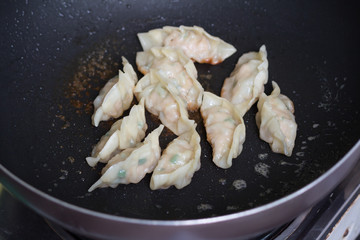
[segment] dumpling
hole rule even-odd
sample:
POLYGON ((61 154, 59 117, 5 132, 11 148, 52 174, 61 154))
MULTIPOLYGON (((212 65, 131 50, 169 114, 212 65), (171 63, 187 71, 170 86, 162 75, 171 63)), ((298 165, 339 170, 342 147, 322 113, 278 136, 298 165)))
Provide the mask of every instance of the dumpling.
POLYGON ((222 40, 207 33, 203 28, 196 26, 190 27, 184 26, 176 27, 166 26, 160 29, 154 29, 145 33, 139 33, 138 36, 144 52, 154 47, 161 47, 166 46, 170 47, 181 48, 188 57, 197 62, 202 63, 219 64, 234 53, 236 52, 235 47, 227 43, 222 40))
POLYGON ((147 74, 141 79, 140 79, 135 89, 134 93, 138 100, 145 98, 145 106, 148 111, 156 116, 158 116, 161 122, 175 134, 179 135, 187 131, 188 131, 189 127, 194 120, 189 120, 188 115, 184 101, 174 93, 176 90, 172 84, 166 83, 163 81, 161 76, 155 71, 151 71, 147 74))
POLYGON ((232 159, 240 155, 245 139, 245 127, 243 119, 241 115, 231 102, 225 99, 217 96, 214 94, 205 91, 202 105, 200 109, 203 119, 206 131, 208 141, 211 145, 213 149, 213 161, 219 168, 228 168, 232 166, 232 159))
POLYGON ((165 126, 161 125, 154 130, 145 138, 144 142, 140 144, 134 148, 128 148, 113 157, 102 170, 102 174, 101 178, 90 187, 88 191, 90 192, 97 188, 111 187, 114 188, 121 184, 137 183, 141 181, 147 173, 152 172, 156 165, 160 157, 161 151, 159 144, 159 137, 164 127, 165 126))
POLYGON ((194 174, 200 167, 200 158, 201 152, 200 141, 200 137, 196 130, 196 124, 194 124, 189 131, 184 133, 169 143, 165 150, 164 150, 160 159, 152 175, 150 183, 150 187, 152 190, 161 189, 165 189, 173 185, 178 189, 180 189, 190 184, 192 178, 194 174))
POLYGON ((156 70, 161 76, 162 74, 164 80, 171 83, 175 86, 178 93, 187 103, 187 109, 191 111, 197 110, 201 105, 203 89, 201 85, 197 80, 197 71, 193 62, 184 54, 182 50, 173 48, 165 47, 161 48, 157 47, 144 52, 137 52, 136 61, 139 70, 144 74, 149 73, 150 69, 156 70))
POLYGON ((294 110, 294 106, 291 100, 287 96, 280 94, 280 89, 277 83, 273 81, 272 83, 273 89, 272 93, 268 97, 264 92, 261 96, 257 105, 258 111, 256 115, 256 123, 259 129, 260 133, 260 138, 270 144, 272 151, 277 153, 281 153, 287 156, 291 156, 294 147, 297 129, 297 125, 295 121, 294 110))
POLYGON ((237 63, 235 68, 229 77, 225 79, 221 92, 221 97, 225 98, 234 104, 239 110, 242 116, 245 114, 258 99, 264 90, 264 84, 266 84, 268 80, 268 65, 267 54, 265 45, 262 45, 259 52, 250 52, 242 55, 239 59, 237 63))
POLYGON ((141 100, 139 105, 134 105, 131 109, 129 115, 119 120, 114 123, 109 131, 104 135, 93 149, 92 156, 86 158, 87 163, 92 167, 96 165, 98 161, 105 163, 115 154, 119 151, 126 148, 133 147, 138 143, 145 137, 145 133, 148 127, 146 122, 144 104, 144 100, 141 100))
POLYGON ((92 116, 92 121, 93 125, 97 127, 101 121, 105 121, 111 118, 117 118, 121 116, 125 110, 129 108, 133 99, 133 91, 134 87, 138 80, 135 72, 133 68, 124 57, 122 57, 123 65, 123 72, 119 69, 119 75, 113 78, 106 83, 104 87, 100 90, 99 94, 95 99, 93 103, 94 105, 94 113, 92 116))

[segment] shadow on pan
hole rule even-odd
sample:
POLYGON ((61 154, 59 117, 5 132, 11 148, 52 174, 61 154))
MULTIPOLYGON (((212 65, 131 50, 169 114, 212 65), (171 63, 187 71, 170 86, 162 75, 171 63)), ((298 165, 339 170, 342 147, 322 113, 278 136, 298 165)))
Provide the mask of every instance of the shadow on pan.
MULTIPOLYGON (((359 75, 357 68, 359 33, 355 6, 341 4, 336 1, 317 3, 262 1, 105 1, 26 2, 1 3, 1 52, 3 57, 0 61, 1 93, 0 105, 3 112, 1 120, 1 164, 12 173, 37 189, 55 198, 82 208, 131 219, 172 220, 212 219, 217 216, 226 216, 263 206, 285 197, 311 183, 335 165, 359 139, 360 134, 359 93, 359 75), (92 147, 110 127, 113 121, 102 123, 97 129, 91 125, 92 101, 109 78, 116 75, 124 55, 135 67, 135 54, 142 49, 135 34, 166 25, 196 25, 234 45, 238 52, 219 65, 197 64, 199 80, 206 90, 219 94, 223 81, 232 71, 238 58, 245 52, 256 51, 263 44, 267 46, 269 65, 269 82, 266 86, 266 92, 271 93, 271 81, 276 81, 284 94, 293 99, 298 130, 295 148, 291 157, 272 153, 267 143, 260 140, 255 122, 256 105, 245 116, 246 128, 246 140, 242 154, 233 161, 233 166, 226 170, 218 168, 211 161, 211 146, 206 142, 205 131, 198 112, 190 115, 198 124, 202 148, 201 169, 195 173, 191 185, 181 190, 173 188, 152 192, 149 187, 150 175, 146 176, 139 184, 121 185, 115 189, 99 189, 91 193, 86 190, 99 178, 102 165, 92 170, 84 160, 91 152, 92 147), (235 186, 238 182, 246 183, 246 187, 240 189, 235 186)), ((163 149, 174 136, 168 130, 162 134, 161 143, 163 149)), ((303 206, 290 206, 299 210, 315 203, 322 196, 312 196, 303 206)), ((328 188, 333 187, 347 173, 344 169, 337 179, 328 180, 328 188)), ((159 121, 148 114, 149 131, 158 126, 159 121)), ((352 165, 348 160, 347 169, 352 165)), ((36 206, 38 212, 44 212, 36 206)), ((14 191, 21 197, 21 192, 14 191)))

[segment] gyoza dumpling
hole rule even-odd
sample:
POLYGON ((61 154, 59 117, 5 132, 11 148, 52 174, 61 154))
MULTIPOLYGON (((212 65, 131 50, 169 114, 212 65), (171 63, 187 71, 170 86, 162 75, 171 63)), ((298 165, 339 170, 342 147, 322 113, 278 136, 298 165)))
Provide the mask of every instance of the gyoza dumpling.
POLYGON ((201 152, 200 141, 200 137, 196 130, 196 124, 194 124, 189 131, 184 133, 168 144, 155 168, 151 178, 150 187, 152 190, 161 189, 165 189, 173 185, 178 189, 180 189, 190 184, 193 175, 200 167, 200 158, 201 152))
POLYGON ((183 100, 174 93, 174 88, 172 84, 168 84, 163 81, 161 76, 155 71, 151 71, 147 74, 141 79, 140 79, 135 89, 134 93, 138 100, 145 98, 145 106, 148 111, 156 116, 158 116, 161 122, 174 133, 179 136, 182 132, 186 132, 193 121, 188 119, 188 114, 186 110, 186 106, 183 100))
POLYGON ((232 163, 232 159, 240 155, 243 147, 242 146, 245 140, 245 125, 242 117, 234 105, 227 100, 205 91, 201 108, 200 109, 203 119, 206 131, 208 141, 211 145, 213 149, 213 161, 218 167, 225 168, 231 167, 232 163))
POLYGON ((280 89, 276 82, 272 81, 273 89, 272 93, 268 97, 264 92, 261 96, 257 105, 258 111, 256 115, 256 122, 260 132, 260 138, 270 144, 272 151, 277 153, 281 153, 287 156, 291 156, 294 147, 296 135, 297 127, 295 120, 294 111, 294 107, 292 102, 289 98, 284 95, 280 94, 280 89))
POLYGON ((152 172, 156 165, 160 157, 161 151, 159 144, 159 137, 162 131, 164 126, 160 125, 157 129, 153 130, 145 139, 143 143, 140 143, 137 147, 133 148, 128 148, 113 157, 107 164, 102 171, 102 175, 100 179, 91 186, 88 191, 90 192, 97 188, 110 187, 114 188, 121 184, 137 183, 143 179, 146 174, 152 172))
POLYGON ((86 158, 88 164, 92 167, 96 165, 98 161, 105 163, 115 154, 120 150, 135 146, 138 143, 145 137, 145 133, 148 127, 146 123, 144 104, 144 100, 141 100, 139 105, 134 105, 131 109, 129 115, 119 120, 114 123, 109 131, 104 135, 93 149, 92 156, 86 158))
POLYGON ((242 55, 239 59, 237 63, 235 68, 229 77, 225 79, 221 93, 221 97, 225 98, 234 104, 239 110, 242 116, 245 114, 258 99, 264 90, 264 84, 266 84, 268 80, 268 65, 267 54, 266 50, 265 45, 262 45, 259 52, 250 52, 242 55))
POLYGON ((187 109, 191 111, 197 110, 201 105, 203 89, 201 85, 197 80, 197 71, 193 62, 180 49, 165 47, 161 48, 157 47, 144 52, 137 52, 136 61, 139 71, 145 74, 149 73, 151 69, 156 70, 161 76, 162 74, 164 80, 173 84, 176 88, 179 94, 187 103, 187 109))
POLYGON ((121 116, 125 110, 129 108, 133 99, 133 91, 134 87, 137 82, 137 76, 133 68, 124 57, 122 57, 123 65, 123 72, 119 69, 119 75, 113 78, 107 82, 94 101, 94 113, 92 116, 92 122, 94 126, 98 126, 100 121, 105 121, 111 118, 117 118, 121 116))
POLYGON ((225 42, 219 38, 209 34, 202 28, 197 26, 191 27, 184 26, 176 27, 166 26, 161 29, 154 29, 145 33, 139 33, 138 36, 144 52, 154 47, 161 47, 165 46, 172 47, 181 48, 189 58, 200 63, 205 63, 216 64, 220 63, 237 51, 232 45, 225 42))

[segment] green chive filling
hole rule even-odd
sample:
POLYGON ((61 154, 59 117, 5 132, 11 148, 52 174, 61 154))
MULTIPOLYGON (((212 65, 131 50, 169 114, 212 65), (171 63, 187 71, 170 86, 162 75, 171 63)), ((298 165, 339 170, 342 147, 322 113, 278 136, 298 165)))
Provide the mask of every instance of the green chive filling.
POLYGON ((167 93, 165 89, 164 89, 160 86, 159 85, 156 89, 157 93, 163 98, 166 97, 167 93))
POLYGON ((229 122, 235 124, 235 120, 233 118, 229 117, 230 118, 227 118, 223 121, 229 122))
POLYGON ((172 164, 176 164, 179 156, 177 155, 179 154, 176 154, 172 156, 170 160, 170 161, 172 164))
POLYGON ((140 158, 138 161, 138 165, 142 165, 147 161, 146 158, 140 158))
POLYGON ((237 81, 235 81, 232 83, 232 87, 235 88, 237 84, 237 81))
POLYGON ((118 177, 121 178, 125 178, 126 176, 126 170, 121 169, 118 173, 118 177))

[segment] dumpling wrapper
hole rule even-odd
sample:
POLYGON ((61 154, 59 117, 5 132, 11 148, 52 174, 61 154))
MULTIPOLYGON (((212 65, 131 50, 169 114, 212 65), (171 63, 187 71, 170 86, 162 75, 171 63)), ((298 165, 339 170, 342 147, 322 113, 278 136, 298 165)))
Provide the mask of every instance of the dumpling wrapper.
POLYGON ((197 26, 190 27, 184 26, 177 27, 165 26, 166 27, 151 30, 145 33, 138 33, 138 37, 144 51, 146 51, 154 47, 164 47, 162 46, 178 48, 182 49, 187 56, 193 60, 200 63, 209 63, 214 65, 222 62, 236 51, 235 47, 230 44, 225 42, 219 38, 211 35, 202 28, 197 26))
POLYGON ((156 116, 158 116, 161 122, 175 134, 179 136, 183 133, 189 130, 189 126, 191 126, 194 121, 188 118, 188 113, 186 109, 186 105, 184 101, 175 93, 176 91, 175 87, 171 84, 164 81, 162 76, 155 71, 151 71, 147 74, 142 78, 141 78, 135 88, 134 93, 138 100, 145 99, 145 106, 148 111, 156 116))
POLYGON ((156 47, 144 52, 137 52, 136 61, 139 71, 145 74, 149 73, 151 69, 156 70, 161 75, 165 81, 171 83, 176 88, 178 95, 186 101, 188 110, 192 111, 196 110, 201 106, 202 96, 204 90, 200 83, 197 80, 197 71, 194 64, 189 57, 184 54, 182 50, 174 48, 164 47, 156 47))
POLYGON ((200 161, 201 152, 200 141, 200 137, 196 130, 196 124, 194 124, 189 131, 184 133, 169 143, 165 150, 164 150, 160 159, 152 175, 150 183, 150 187, 152 190, 168 188, 173 185, 178 189, 183 188, 189 184, 195 172, 199 169, 201 164, 200 161))
POLYGON ((221 97, 225 98, 234 104, 239 110, 242 116, 246 113, 257 100, 264 91, 264 84, 266 84, 268 80, 268 65, 267 54, 265 45, 261 45, 259 52, 250 52, 242 55, 239 59, 233 71, 229 77, 225 79, 221 92, 221 97))
POLYGON ((86 158, 87 163, 92 167, 96 165, 99 161, 105 163, 115 154, 119 151, 130 147, 134 147, 138 143, 145 137, 145 133, 148 127, 146 121, 145 115, 144 100, 142 100, 138 105, 134 105, 131 109, 129 115, 117 121, 112 125, 110 130, 103 136, 93 149, 91 157, 86 158))
POLYGON ((160 157, 161 151, 159 144, 159 137, 164 127, 165 126, 161 125, 154 130, 145 138, 144 142, 139 144, 136 148, 128 148, 113 157, 107 164, 102 171, 102 175, 100 179, 91 186, 88 191, 90 192, 98 188, 110 187, 114 188, 121 184, 138 183, 144 178, 146 174, 152 172, 156 165, 160 157))
POLYGON ((112 118, 117 118, 121 116, 125 110, 129 108, 133 99, 133 91, 134 87, 138 80, 137 75, 133 68, 126 59, 125 57, 122 57, 123 65, 123 72, 119 69, 119 75, 109 80, 105 85, 100 91, 98 96, 95 99, 93 103, 94 105, 94 113, 92 116, 92 121, 93 125, 97 127, 101 121, 106 121, 112 118))
POLYGON ((242 150, 246 135, 244 122, 242 116, 232 103, 225 99, 217 96, 215 94, 205 91, 202 105, 200 109, 203 119, 206 131, 208 141, 211 145, 213 149, 213 161, 218 167, 226 169, 232 166, 232 159, 238 157, 242 150))
POLYGON ((261 96, 257 105, 258 111, 256 115, 256 123, 259 129, 259 134, 261 139, 269 143, 273 152, 281 153, 287 156, 291 156, 295 143, 297 129, 297 125, 295 121, 294 110, 294 106, 291 100, 287 96, 280 94, 280 89, 277 83, 273 81, 272 83, 273 89, 272 93, 268 97, 264 92, 261 96))

